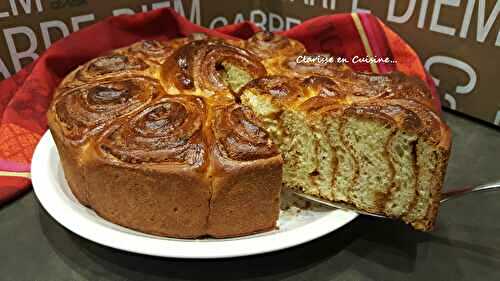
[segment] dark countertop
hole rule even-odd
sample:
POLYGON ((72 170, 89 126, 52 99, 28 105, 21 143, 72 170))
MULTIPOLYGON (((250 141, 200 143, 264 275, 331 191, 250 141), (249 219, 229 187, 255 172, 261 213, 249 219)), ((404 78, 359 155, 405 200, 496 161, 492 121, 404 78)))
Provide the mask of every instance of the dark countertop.
MULTIPOLYGON (((32 192, 0 209, 0 280, 17 281, 139 280, 298 280, 310 281, 339 280, 346 281, 385 280, 500 280, 500 193, 479 194, 449 202, 441 208, 436 230, 431 233, 416 232, 400 223, 363 217, 324 237, 297 247, 273 253, 249 257, 220 260, 183 260, 159 258, 133 254, 98 245, 73 234, 54 221, 43 209, 32 192)), ((453 149, 445 184, 446 190, 500 179, 500 131, 446 112, 446 119, 453 132, 453 149)))

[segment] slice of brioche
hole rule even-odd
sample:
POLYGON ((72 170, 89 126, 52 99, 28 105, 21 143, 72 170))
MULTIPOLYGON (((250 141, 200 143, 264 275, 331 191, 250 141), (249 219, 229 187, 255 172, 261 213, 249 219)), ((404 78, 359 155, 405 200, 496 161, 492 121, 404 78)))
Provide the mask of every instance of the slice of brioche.
POLYGON ((264 122, 264 126, 280 149, 284 159, 283 183, 289 188, 298 189, 308 194, 322 197, 329 200, 345 202, 365 211, 382 214, 402 220, 421 230, 430 230, 435 220, 440 197, 440 192, 449 152, 450 142, 448 129, 432 109, 415 99, 397 99, 401 96, 396 92, 386 99, 358 96, 348 96, 341 94, 342 88, 322 81, 322 88, 310 83, 308 79, 303 80, 274 76, 255 80, 244 86, 240 92, 241 102, 253 110, 264 122))

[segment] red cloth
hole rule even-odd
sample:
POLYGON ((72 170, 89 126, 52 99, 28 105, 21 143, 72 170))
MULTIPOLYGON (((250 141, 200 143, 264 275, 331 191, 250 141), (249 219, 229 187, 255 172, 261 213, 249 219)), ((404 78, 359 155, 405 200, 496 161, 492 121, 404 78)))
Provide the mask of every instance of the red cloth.
MULTIPOLYGON (((64 76, 81 64, 107 51, 128 45, 142 39, 170 39, 188 35, 194 32, 204 32, 211 35, 229 38, 234 37, 246 39, 259 30, 254 24, 246 22, 227 26, 214 30, 210 30, 191 23, 170 9, 164 9, 128 16, 111 17, 73 34, 53 45, 34 62, 9 79, 0 82, 0 205, 14 198, 30 188, 29 172, 32 154, 38 141, 48 127, 45 115, 53 91, 64 76)), ((326 52, 345 57, 362 56, 387 56, 398 61, 396 64, 382 64, 375 66, 367 64, 350 64, 355 70, 385 72, 397 69, 411 75, 415 75, 428 82, 433 90, 432 80, 428 79, 423 67, 414 51, 398 36, 386 27, 374 16, 367 14, 339 14, 319 17, 309 20, 283 33, 285 35, 303 42, 310 52, 326 52)))

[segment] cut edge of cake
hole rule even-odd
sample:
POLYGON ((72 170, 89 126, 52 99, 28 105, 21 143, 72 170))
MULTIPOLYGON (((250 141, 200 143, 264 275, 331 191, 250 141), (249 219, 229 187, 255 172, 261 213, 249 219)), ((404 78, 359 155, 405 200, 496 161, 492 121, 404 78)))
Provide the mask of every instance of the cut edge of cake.
POLYGON ((249 107, 262 119, 266 129, 273 140, 279 147, 284 159, 283 181, 287 188, 297 189, 307 194, 350 204, 361 210, 400 219, 419 230, 428 231, 432 229, 435 221, 451 143, 448 128, 432 110, 417 102, 397 101, 359 103, 343 99, 318 97, 311 98, 299 93, 288 93, 297 96, 285 105, 271 94, 244 88, 240 97, 242 104, 249 107), (430 125, 423 122, 416 124, 411 110, 417 107, 420 114, 435 122, 430 125), (407 115, 390 112, 395 106, 407 111, 407 115), (430 128, 433 124, 439 128, 430 128))

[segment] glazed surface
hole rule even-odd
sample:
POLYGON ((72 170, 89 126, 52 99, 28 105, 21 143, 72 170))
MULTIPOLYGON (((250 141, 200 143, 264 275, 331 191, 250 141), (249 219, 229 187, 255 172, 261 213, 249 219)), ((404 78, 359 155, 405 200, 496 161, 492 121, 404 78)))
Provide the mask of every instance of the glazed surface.
MULTIPOLYGON (((422 81, 399 73, 379 75, 354 72, 344 65, 297 64, 296 56, 306 53, 304 46, 295 40, 267 33, 258 33, 248 40, 224 40, 197 34, 165 42, 143 41, 111 52, 86 63, 67 76, 56 90, 48 115, 49 125, 57 145, 69 185, 79 201, 110 221, 145 232, 167 236, 192 238, 208 235, 219 237, 237 236, 274 229, 279 212, 279 196, 288 159, 283 159, 283 146, 277 141, 280 137, 270 124, 279 122, 286 112, 295 111, 308 116, 303 126, 314 134, 314 120, 326 120, 324 116, 364 118, 390 124, 393 134, 398 130, 414 134, 428 145, 448 151, 450 144, 448 129, 433 107, 433 97, 422 81), (269 108, 254 108, 248 98, 248 93, 268 101, 269 108)), ((359 157, 353 157, 353 168, 359 169, 359 157)), ((328 144, 316 140, 315 145, 335 145, 332 138, 328 144)), ((317 195, 333 200, 339 200, 334 196, 324 196, 319 190, 317 195)), ((311 174, 316 178, 324 176, 323 170, 311 174)), ((391 196, 386 194, 387 200, 377 206, 379 212, 391 196)), ((443 173, 443 167, 436 167, 434 173, 443 173)), ((426 209, 426 214, 435 211, 426 209)), ((337 161, 330 155, 330 161, 337 161)))

